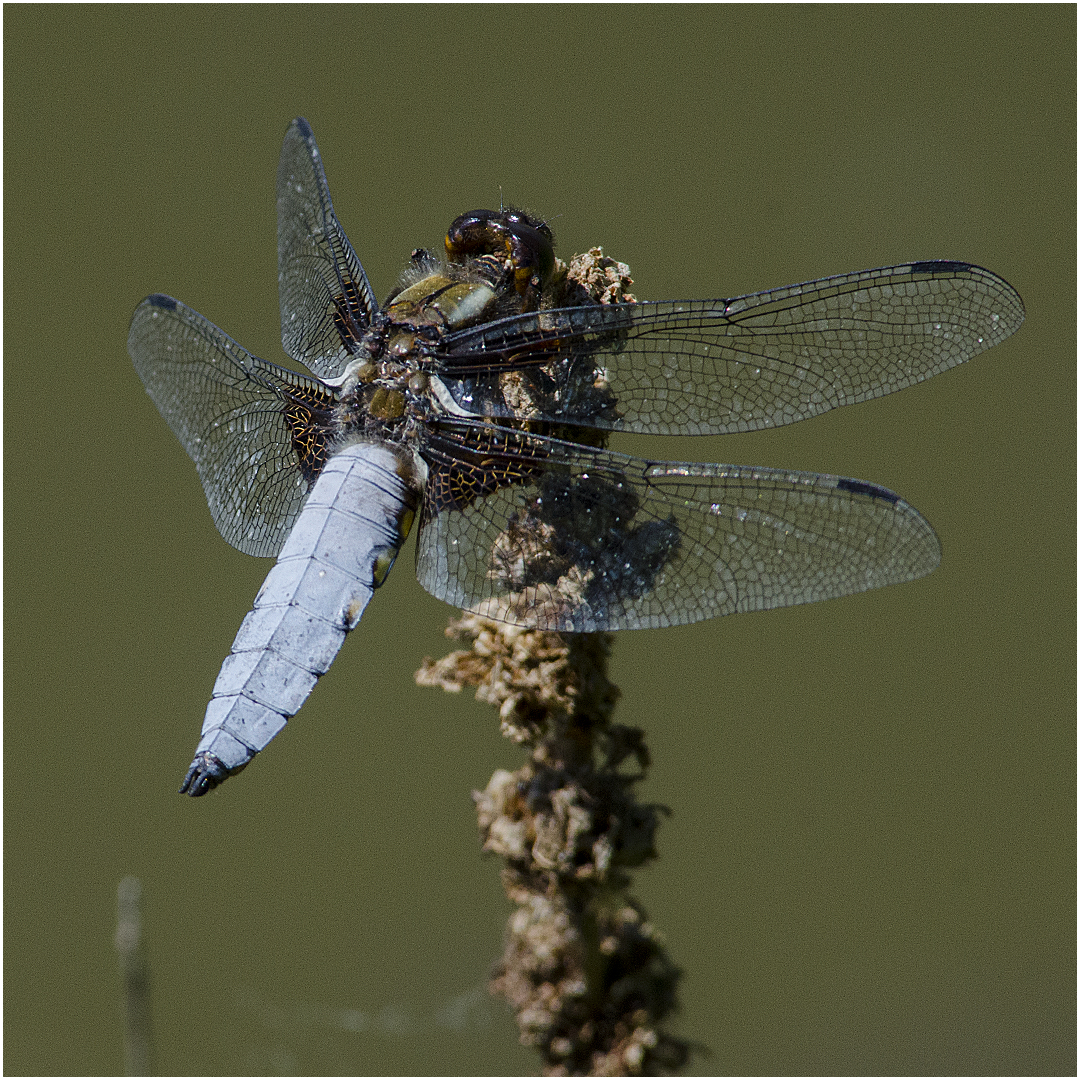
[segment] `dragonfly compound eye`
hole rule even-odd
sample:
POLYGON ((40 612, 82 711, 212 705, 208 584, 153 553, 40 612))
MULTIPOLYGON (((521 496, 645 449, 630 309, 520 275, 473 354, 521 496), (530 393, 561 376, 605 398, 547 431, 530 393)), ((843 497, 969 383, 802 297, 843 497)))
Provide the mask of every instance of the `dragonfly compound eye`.
POLYGON ((506 259, 512 272, 516 291, 527 300, 527 306, 531 307, 538 303, 540 293, 553 274, 555 262, 551 233, 547 225, 517 210, 509 209, 499 211, 477 210, 461 215, 452 223, 445 239, 447 255, 454 262, 463 262, 468 259, 486 255, 496 255, 506 259))

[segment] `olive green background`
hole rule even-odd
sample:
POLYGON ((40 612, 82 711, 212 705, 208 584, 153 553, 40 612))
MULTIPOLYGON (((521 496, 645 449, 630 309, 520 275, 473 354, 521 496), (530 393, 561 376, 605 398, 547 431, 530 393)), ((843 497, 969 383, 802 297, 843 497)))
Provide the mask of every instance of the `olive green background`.
POLYGON ((442 653, 447 609, 417 587, 410 548, 300 715, 245 774, 198 802, 177 796, 218 668, 269 564, 234 552, 216 535, 191 465, 144 393, 124 349, 130 312, 152 290, 175 294, 260 356, 279 361, 274 186, 281 136, 298 113, 314 125, 339 216, 382 298, 415 246, 435 245, 458 212, 507 201, 548 217, 564 257, 595 243, 631 265, 641 299, 726 296, 866 267, 932 257, 971 260, 1003 274, 1024 296, 1029 320, 1017 336, 965 367, 913 389, 787 429, 725 439, 617 439, 631 453, 842 472, 894 488, 931 518, 945 547, 941 569, 917 583, 833 602, 618 638, 612 673, 624 692, 618 719, 646 727, 655 763, 642 795, 674 809, 636 889, 685 974, 676 1031, 711 1048, 693 1067, 707 1073, 1074 1074, 1075 362, 1075 11, 1072 7, 524 8, 486 7, 8 7, 5 11, 5 983, 6 1073, 115 1073, 122 1065, 113 922, 116 884, 127 873, 143 880, 158 1067, 168 1073, 527 1073, 538 1067, 505 1009, 483 990, 508 911, 495 862, 479 854, 470 791, 521 759, 488 707, 412 684, 421 657, 442 653))

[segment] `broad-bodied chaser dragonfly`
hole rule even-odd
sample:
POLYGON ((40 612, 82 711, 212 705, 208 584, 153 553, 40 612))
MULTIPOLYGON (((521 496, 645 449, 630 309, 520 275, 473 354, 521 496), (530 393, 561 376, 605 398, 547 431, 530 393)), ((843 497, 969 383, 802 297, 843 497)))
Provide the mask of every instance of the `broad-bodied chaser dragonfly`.
POLYGON ((381 308, 333 210, 319 152, 307 121, 296 119, 285 136, 277 179, 279 278, 283 350, 314 375, 301 375, 256 358, 200 315, 167 295, 149 295, 134 313, 127 347, 147 391, 196 465, 216 526, 243 553, 277 558, 221 669, 182 792, 200 796, 246 765, 296 713, 357 622, 419 515, 416 568, 420 584, 443 601, 511 622, 571 633, 669 626, 716 616, 810 602, 919 578, 939 565, 940 544, 928 521, 894 493, 872 483, 829 475, 745 466, 649 461, 602 449, 604 431, 692 435, 743 432, 786 424, 904 388, 963 362, 1014 334, 1025 317, 1020 295, 999 276, 962 261, 916 261, 728 299, 602 304, 570 289, 546 224, 516 210, 473 211, 451 224, 442 257, 417 250, 399 288, 381 308))

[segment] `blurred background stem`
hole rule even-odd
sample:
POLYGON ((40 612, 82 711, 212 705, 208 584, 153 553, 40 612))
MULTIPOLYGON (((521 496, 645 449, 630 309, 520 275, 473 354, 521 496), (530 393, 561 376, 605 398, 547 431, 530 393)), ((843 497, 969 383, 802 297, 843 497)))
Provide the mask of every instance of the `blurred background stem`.
POLYGON ((117 925, 114 942, 118 957, 121 979, 121 1012, 122 1010, 125 1076, 152 1076, 152 1050, 149 970, 141 939, 141 882, 137 877, 129 876, 122 879, 117 889, 117 925))

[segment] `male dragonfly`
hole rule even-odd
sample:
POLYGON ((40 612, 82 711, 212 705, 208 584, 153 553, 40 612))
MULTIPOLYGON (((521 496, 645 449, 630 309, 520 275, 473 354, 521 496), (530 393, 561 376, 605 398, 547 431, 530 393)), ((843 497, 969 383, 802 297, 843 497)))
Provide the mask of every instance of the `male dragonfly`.
POLYGON ((909 386, 972 358, 1017 331, 1025 315, 1020 295, 995 273, 961 261, 916 261, 728 299, 600 304, 567 278, 545 224, 518 210, 473 211, 451 224, 442 257, 417 250, 399 287, 381 308, 333 209, 311 126, 300 117, 286 132, 277 178, 279 283, 284 351, 314 375, 301 375, 256 358, 200 315, 167 295, 150 295, 134 313, 127 347, 145 388, 194 462, 221 536, 244 553, 277 558, 222 667, 182 792, 201 796, 247 764, 300 708, 387 573, 418 514, 417 577, 436 598, 504 621, 570 633, 677 625, 720 615, 810 602, 919 578, 938 566, 941 547, 928 521, 894 493, 875 484, 835 476, 758 467, 650 461, 602 449, 606 431, 693 435, 743 432, 786 424, 909 386))

